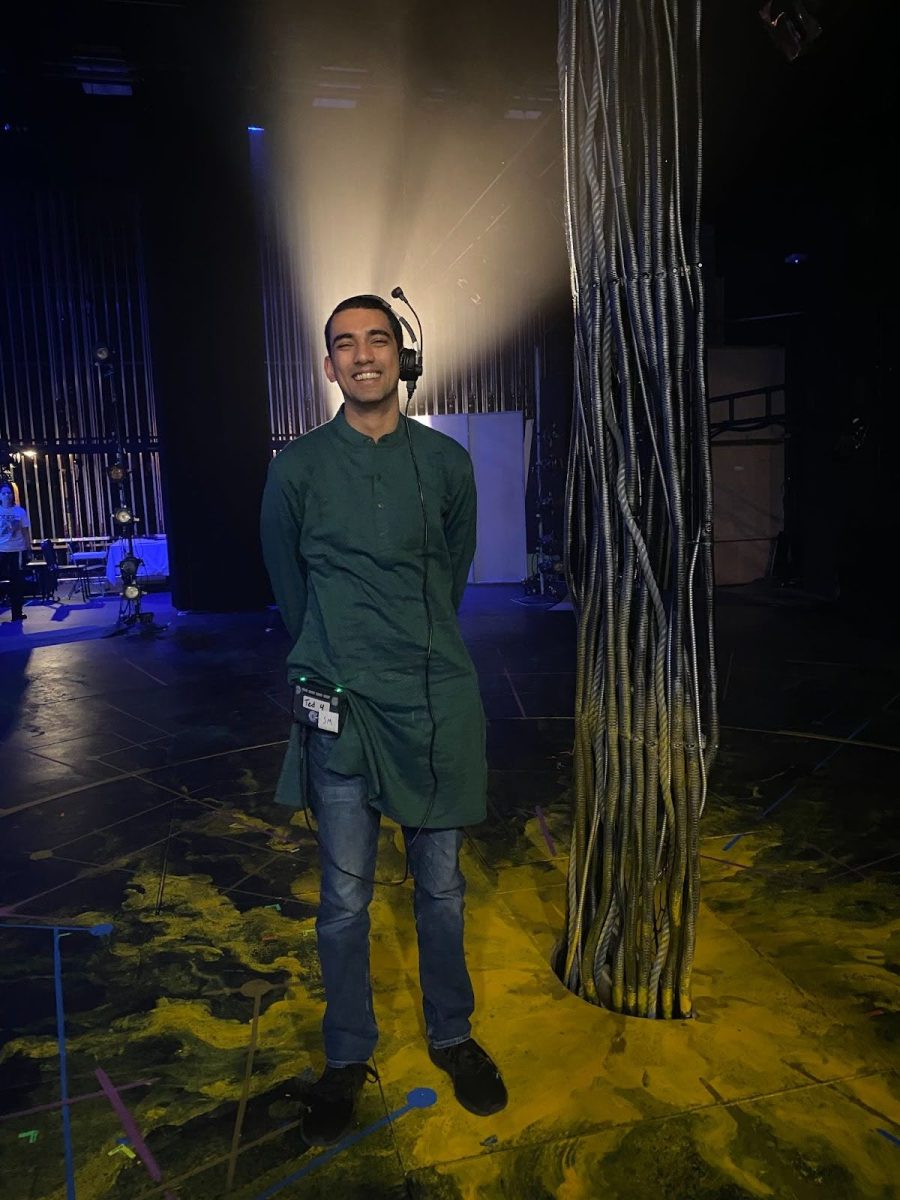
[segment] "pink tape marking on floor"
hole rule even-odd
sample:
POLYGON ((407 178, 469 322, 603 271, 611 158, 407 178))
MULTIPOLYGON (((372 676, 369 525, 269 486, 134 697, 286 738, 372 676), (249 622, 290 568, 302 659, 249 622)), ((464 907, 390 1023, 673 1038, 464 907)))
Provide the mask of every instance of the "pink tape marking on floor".
MULTIPOLYGON (((106 1094, 103 1090, 92 1093, 87 1093, 74 1097, 70 1097, 64 1101, 58 1101, 6 1114, 0 1114, 0 1122, 6 1121, 43 1112, 51 1111, 60 1108, 64 1105, 71 1105, 92 1099, 103 1098, 106 1094)), ((156 1083, 156 1079, 141 1080, 119 1086, 117 1090, 119 1093, 141 1087, 148 1087, 156 1083)))
MULTIPOLYGON (((149 1148, 144 1141, 134 1118, 122 1100, 115 1086, 107 1074, 100 1068, 96 1068, 95 1074, 101 1087, 109 1100, 131 1142, 132 1147, 143 1163, 152 1180, 158 1183, 162 1183, 162 1173, 149 1148)), ((167 1191, 164 1195, 164 1200, 178 1200, 172 1193, 167 1191)))
POLYGON ((556 857, 556 847, 553 839, 551 835, 541 806, 536 806, 535 811, 538 818, 540 829, 551 856, 556 857))

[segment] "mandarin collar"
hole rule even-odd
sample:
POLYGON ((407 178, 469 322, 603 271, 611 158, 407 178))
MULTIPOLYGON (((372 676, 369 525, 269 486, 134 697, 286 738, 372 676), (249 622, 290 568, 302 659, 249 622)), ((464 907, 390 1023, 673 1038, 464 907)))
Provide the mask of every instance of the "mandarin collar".
POLYGON ((390 445, 404 441, 406 436, 404 424, 407 419, 401 411, 396 429, 390 433, 383 435, 376 444, 373 439, 356 429, 348 423, 345 413, 345 407, 343 403, 337 413, 330 423, 331 428, 340 439, 348 444, 356 446, 375 445, 390 445))

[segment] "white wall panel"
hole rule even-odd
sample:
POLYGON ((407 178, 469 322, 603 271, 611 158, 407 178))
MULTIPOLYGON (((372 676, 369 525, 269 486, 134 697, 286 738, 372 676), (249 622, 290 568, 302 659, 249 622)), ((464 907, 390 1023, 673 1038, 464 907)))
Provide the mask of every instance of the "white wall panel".
POLYGON ((521 411, 475 414, 433 415, 423 419, 432 427, 452 437, 467 449, 472 457, 478 498, 477 547, 470 582, 481 583, 520 582, 527 574, 525 519, 525 474, 523 454, 524 434, 524 417, 521 411))

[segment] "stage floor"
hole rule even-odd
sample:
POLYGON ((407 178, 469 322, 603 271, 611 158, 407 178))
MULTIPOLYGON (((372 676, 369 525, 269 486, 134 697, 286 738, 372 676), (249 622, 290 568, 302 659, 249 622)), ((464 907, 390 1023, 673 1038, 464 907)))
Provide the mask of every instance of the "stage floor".
MULTIPOLYGON (((548 963, 563 920, 571 758, 574 626, 571 612, 527 607, 513 587, 468 590, 461 623, 480 675, 489 725, 490 813, 465 841, 468 952, 477 1002, 475 1033, 502 1067, 511 1098, 507 1110, 486 1120, 466 1114, 425 1052, 409 887, 377 889, 372 908, 372 970, 381 1039, 375 1060, 381 1081, 364 1089, 353 1136, 332 1151, 306 1150, 298 1137, 299 1085, 320 1071, 321 983, 314 946, 316 856, 302 817, 287 821, 271 800, 286 734, 285 637, 261 615, 177 615, 164 594, 149 598, 164 634, 111 636, 118 603, 107 600, 54 619, 55 607, 31 606, 25 627, 0 626, 0 1194, 6 1200, 132 1200, 169 1195, 188 1200, 287 1198, 461 1200, 589 1199, 894 1198, 900 1178, 900 836, 896 803, 900 745, 900 651, 869 628, 805 601, 756 589, 729 590, 718 604, 723 739, 703 828, 704 889, 694 980, 696 1020, 674 1024, 623 1018, 587 1005, 561 988, 548 963), (433 1089, 437 1102, 420 1108, 406 1100, 415 1089, 433 1089), (68 1127, 59 1106, 62 1067, 70 1102, 68 1127), (64 1038, 55 1021, 56 997, 65 1002, 64 1038)), ((382 829, 380 877, 403 874, 396 829, 382 829)))

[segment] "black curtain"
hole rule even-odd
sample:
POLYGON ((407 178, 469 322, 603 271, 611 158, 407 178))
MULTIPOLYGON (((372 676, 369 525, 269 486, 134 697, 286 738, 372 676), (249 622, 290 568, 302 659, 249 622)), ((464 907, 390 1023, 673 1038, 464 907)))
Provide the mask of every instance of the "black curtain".
POLYGON ((270 449, 258 235, 249 164, 247 117, 239 84, 241 32, 230 5, 197 4, 181 28, 180 69, 146 79, 143 118, 143 213, 164 492, 173 601, 176 608, 199 611, 235 611, 262 607, 270 598, 259 546, 258 510, 270 449))

